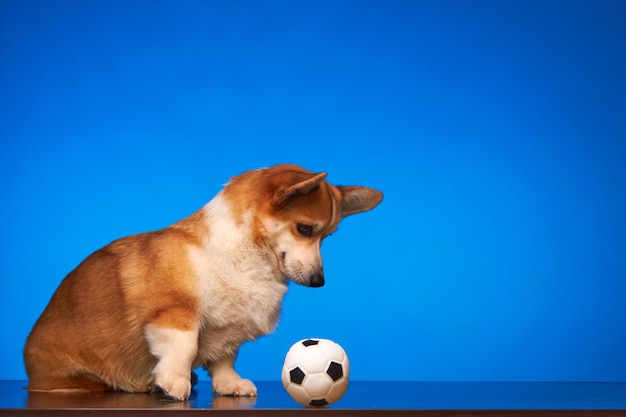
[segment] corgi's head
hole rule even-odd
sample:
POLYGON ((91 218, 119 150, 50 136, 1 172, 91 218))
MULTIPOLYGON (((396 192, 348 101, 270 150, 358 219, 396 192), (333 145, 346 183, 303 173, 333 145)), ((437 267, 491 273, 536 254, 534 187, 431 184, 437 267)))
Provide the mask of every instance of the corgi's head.
MULTIPOLYGON (((322 240, 335 231, 341 219, 347 216, 372 209, 381 202, 383 195, 380 191, 360 186, 333 186, 326 181, 326 172, 314 173, 294 165, 278 165, 273 167, 245 173, 233 180, 248 189, 247 196, 254 195, 254 238, 257 244, 266 246, 274 255, 277 267, 284 278, 288 278, 299 284, 312 287, 324 286, 324 274, 320 250, 322 240)), ((239 207, 247 206, 250 202, 239 201, 239 207)))

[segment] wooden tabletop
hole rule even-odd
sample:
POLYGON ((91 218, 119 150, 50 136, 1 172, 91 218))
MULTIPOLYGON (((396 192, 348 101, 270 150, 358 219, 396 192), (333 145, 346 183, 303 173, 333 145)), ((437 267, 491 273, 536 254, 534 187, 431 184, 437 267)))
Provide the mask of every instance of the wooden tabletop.
POLYGON ((254 398, 213 397, 210 382, 200 382, 195 388, 189 401, 180 403, 166 401, 151 394, 130 394, 117 392, 74 394, 29 393, 23 389, 27 381, 0 381, 0 415, 39 416, 75 416, 88 414, 95 416, 188 415, 202 414, 212 416, 224 415, 285 416, 313 412, 338 416, 358 415, 363 416, 398 416, 402 415, 435 416, 626 416, 626 383, 593 383, 463 382, 372 382, 352 381, 344 397, 338 402, 324 409, 311 409, 303 408, 289 398, 279 381, 257 381, 259 396, 254 398))

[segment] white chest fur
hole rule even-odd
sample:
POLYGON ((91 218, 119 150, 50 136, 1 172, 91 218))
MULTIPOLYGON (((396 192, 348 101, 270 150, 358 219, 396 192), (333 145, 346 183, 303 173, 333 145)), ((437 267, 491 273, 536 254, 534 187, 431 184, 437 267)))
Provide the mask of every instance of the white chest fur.
POLYGON ((268 254, 265 249, 253 245, 249 218, 237 223, 226 201, 219 193, 203 210, 209 230, 209 236, 201 247, 190 247, 189 256, 197 276, 197 290, 201 320, 199 344, 199 355, 205 359, 215 357, 226 352, 235 352, 242 342, 273 332, 279 318, 281 304, 287 288, 275 266, 271 262, 273 254, 268 254))

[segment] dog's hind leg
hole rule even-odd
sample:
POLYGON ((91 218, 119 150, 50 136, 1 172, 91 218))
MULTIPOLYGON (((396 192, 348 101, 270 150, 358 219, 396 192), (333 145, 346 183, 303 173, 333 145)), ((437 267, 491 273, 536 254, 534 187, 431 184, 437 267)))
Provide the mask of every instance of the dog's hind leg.
POLYGON ((33 343, 27 343, 24 350, 24 361, 26 370, 29 380, 29 384, 26 390, 33 391, 67 392, 96 391, 105 391, 110 389, 104 381, 87 371, 68 355, 64 355, 54 354, 55 350, 51 348, 43 343, 38 344, 46 347, 42 348, 33 343))
POLYGON ((53 366, 48 366, 43 360, 36 363, 29 362, 27 365, 27 372, 29 379, 28 391, 68 392, 106 391, 111 389, 103 380, 90 373, 73 369, 68 363, 66 367, 59 361, 53 366))
POLYGON ((94 376, 89 374, 80 374, 76 375, 60 377, 56 377, 48 375, 45 381, 40 380, 35 377, 31 377, 27 389, 29 391, 40 391, 64 393, 81 392, 94 392, 109 391, 113 389, 94 376))

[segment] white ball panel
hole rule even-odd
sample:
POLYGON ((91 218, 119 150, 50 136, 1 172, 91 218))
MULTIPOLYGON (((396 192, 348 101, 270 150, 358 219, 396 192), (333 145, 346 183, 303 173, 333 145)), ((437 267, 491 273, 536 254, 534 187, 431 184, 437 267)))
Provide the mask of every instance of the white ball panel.
POLYGON ((329 363, 329 359, 325 353, 325 352, 320 349, 316 346, 312 346, 306 349, 309 349, 309 351, 301 357, 299 362, 303 370, 307 373, 324 373, 329 363))
POLYGON ((325 398, 329 403, 333 403, 339 400, 345 393, 348 387, 349 382, 347 378, 343 377, 342 378, 334 382, 327 393, 325 398))
POLYGON ((287 388, 288 393, 294 400, 300 404, 305 405, 309 404, 311 398, 309 393, 301 386, 290 384, 287 388))
POLYGON ((337 362, 341 362, 346 356, 345 351, 336 343, 329 340, 324 340, 319 346, 321 350, 323 350, 327 356, 329 358, 337 362))
POLYGON ((332 380, 324 373, 308 374, 304 386, 304 387, 307 392, 313 398, 324 398, 329 390, 332 384, 332 380))

